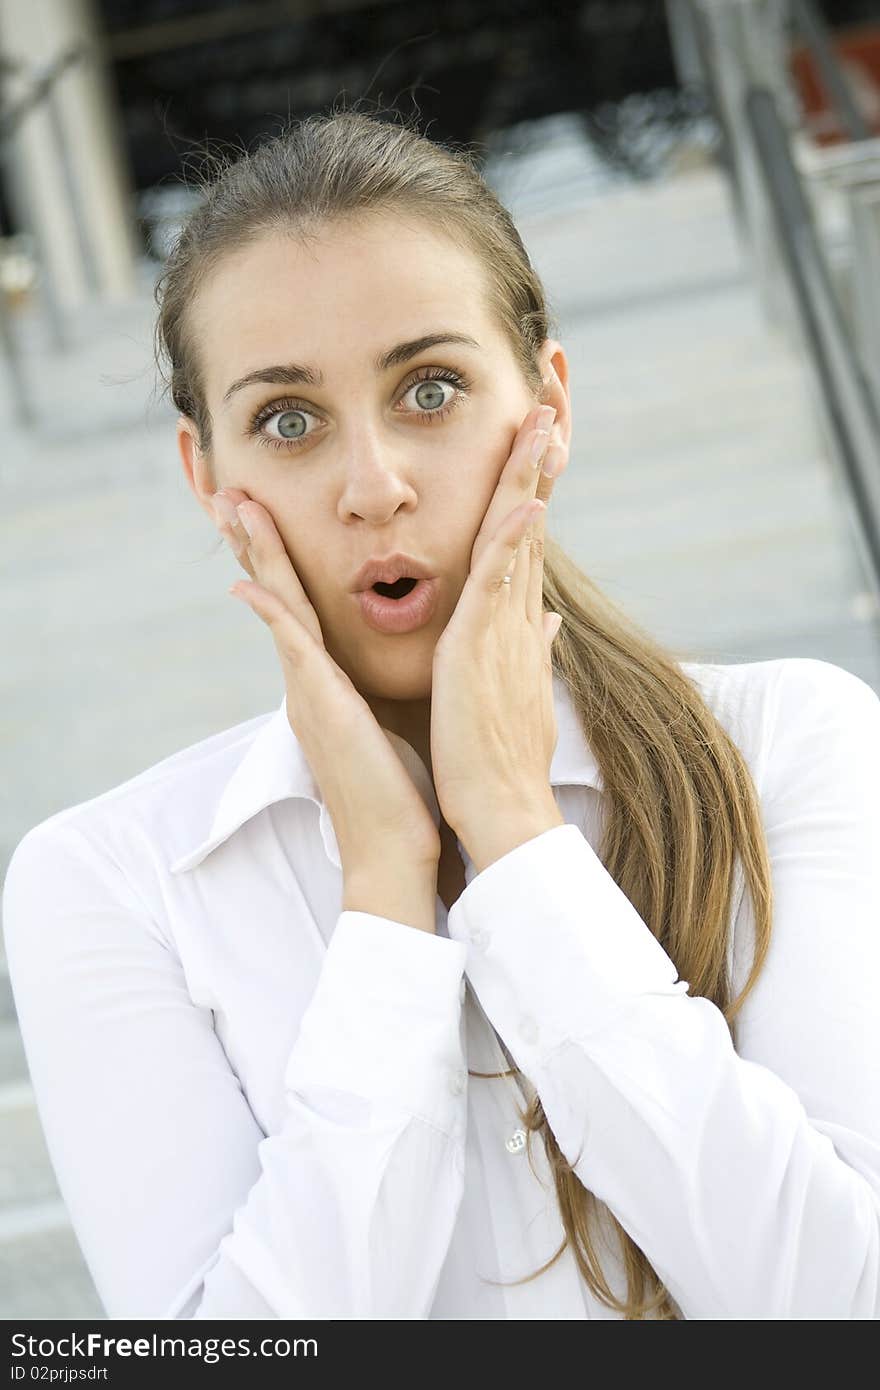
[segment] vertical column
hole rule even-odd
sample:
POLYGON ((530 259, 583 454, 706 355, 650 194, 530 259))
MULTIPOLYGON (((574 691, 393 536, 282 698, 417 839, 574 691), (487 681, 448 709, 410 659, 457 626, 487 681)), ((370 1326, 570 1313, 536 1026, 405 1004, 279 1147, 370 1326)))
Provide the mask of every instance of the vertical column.
POLYGON ((130 298, 137 290, 136 262, 138 253, 134 213, 134 198, 121 141, 119 113, 104 52, 94 0, 0 0, 0 39, 6 59, 18 65, 18 72, 6 85, 7 101, 16 102, 32 85, 34 77, 69 47, 81 44, 85 54, 60 75, 50 100, 29 111, 12 141, 10 160, 21 203, 26 209, 58 301, 67 309, 82 304, 94 291, 108 299, 130 298))
POLYGON ((679 82, 683 87, 702 84, 704 76, 700 57, 693 0, 665 0, 668 28, 674 64, 679 82))

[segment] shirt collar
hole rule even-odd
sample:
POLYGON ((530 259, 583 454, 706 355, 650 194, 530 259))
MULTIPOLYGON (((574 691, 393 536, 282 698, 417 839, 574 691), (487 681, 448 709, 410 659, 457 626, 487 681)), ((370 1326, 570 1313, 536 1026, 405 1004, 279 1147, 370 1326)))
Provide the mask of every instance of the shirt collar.
MULTIPOLYGON (((319 809, 319 826, 327 856, 340 869, 341 861, 332 822, 313 775, 286 713, 286 693, 277 710, 262 723, 222 790, 211 815, 210 824, 201 828, 199 840, 169 865, 171 874, 192 869, 250 819, 275 802, 296 797, 311 800, 319 809)), ((601 772, 584 734, 570 691, 558 673, 553 672, 553 689, 558 741, 551 761, 550 782, 553 786, 587 785, 601 791, 603 785, 601 772)), ((427 768, 409 743, 395 735, 390 735, 397 751, 418 786, 438 828, 441 817, 427 768)))

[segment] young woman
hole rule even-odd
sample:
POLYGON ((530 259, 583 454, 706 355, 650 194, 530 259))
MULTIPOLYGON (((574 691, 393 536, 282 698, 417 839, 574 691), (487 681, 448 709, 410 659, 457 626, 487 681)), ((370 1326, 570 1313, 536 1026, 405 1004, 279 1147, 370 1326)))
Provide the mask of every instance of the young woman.
POLYGON ((545 534, 544 503, 568 458, 571 424, 567 361, 521 239, 469 156, 430 141, 408 126, 351 109, 312 117, 216 171, 161 277, 157 343, 168 360, 183 468, 196 499, 234 549, 245 575, 233 588, 272 633, 285 689, 279 707, 185 749, 92 800, 51 815, 18 843, 4 883, 4 929, 15 999, 46 1139, 81 1248, 110 1318, 877 1318, 880 1176, 880 700, 866 683, 832 663, 799 657, 726 666, 676 660, 621 615, 545 534))

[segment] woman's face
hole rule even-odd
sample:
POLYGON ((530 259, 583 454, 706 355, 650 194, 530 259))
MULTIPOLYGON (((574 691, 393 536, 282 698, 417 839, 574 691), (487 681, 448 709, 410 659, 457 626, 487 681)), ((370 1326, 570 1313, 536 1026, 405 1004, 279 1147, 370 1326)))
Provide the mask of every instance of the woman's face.
MULTIPOLYGON (((178 421, 179 445, 190 482, 209 515, 212 492, 226 485, 242 490, 269 511, 321 625, 326 648, 364 695, 399 700, 425 699, 430 693, 434 646, 451 616, 469 572, 474 541, 523 418, 535 404, 505 338, 487 314, 480 265, 470 254, 424 228, 378 219, 328 230, 312 247, 274 233, 224 259, 199 291, 190 320, 200 355, 213 431, 211 467, 192 448, 192 421, 178 421), (381 634, 366 624, 352 589, 354 576, 366 560, 399 551, 422 560, 438 581, 438 603, 430 623, 408 634, 381 634)), ((545 342, 540 364, 546 378, 551 363, 565 380, 564 355, 556 342, 545 342)), ((558 407, 555 431, 568 429, 557 396, 564 394, 557 377, 547 400, 558 407)))

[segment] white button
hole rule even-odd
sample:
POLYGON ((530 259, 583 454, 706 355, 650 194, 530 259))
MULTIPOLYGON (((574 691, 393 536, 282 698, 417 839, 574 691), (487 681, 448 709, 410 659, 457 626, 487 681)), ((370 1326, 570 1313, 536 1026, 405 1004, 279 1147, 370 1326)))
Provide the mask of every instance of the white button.
POLYGON ((512 1154, 517 1154, 525 1151, 527 1140, 526 1131, 518 1127, 506 1141, 506 1148, 512 1154))
POLYGON ((460 1095, 464 1089, 466 1084, 466 1071, 463 1069, 458 1069, 450 1074, 449 1081, 449 1088, 452 1095, 460 1095))
POLYGON ((534 1019, 530 1017, 525 1017, 521 1020, 519 1032, 522 1038, 527 1044, 533 1044, 537 1042, 539 1032, 538 1027, 534 1019))
POLYGON ((478 928, 470 930, 469 937, 470 942, 476 951, 481 952, 485 951, 489 943, 489 935, 485 930, 478 928))

